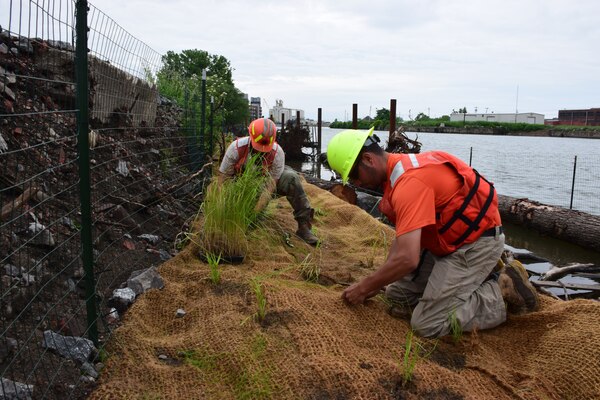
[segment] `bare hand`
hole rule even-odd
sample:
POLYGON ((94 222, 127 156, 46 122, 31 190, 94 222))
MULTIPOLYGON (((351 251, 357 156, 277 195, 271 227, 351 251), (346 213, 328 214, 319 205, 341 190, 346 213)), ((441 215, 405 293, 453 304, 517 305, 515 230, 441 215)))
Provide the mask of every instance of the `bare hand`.
POLYGON ((379 288, 373 290, 369 290, 365 284, 363 280, 348 287, 342 294, 342 298, 344 302, 350 305, 362 304, 368 299, 380 293, 381 289, 379 288))
POLYGON ((367 294, 364 290, 362 286, 362 281, 352 285, 345 289, 342 294, 342 298, 346 303, 350 305, 361 304, 367 299, 367 294))

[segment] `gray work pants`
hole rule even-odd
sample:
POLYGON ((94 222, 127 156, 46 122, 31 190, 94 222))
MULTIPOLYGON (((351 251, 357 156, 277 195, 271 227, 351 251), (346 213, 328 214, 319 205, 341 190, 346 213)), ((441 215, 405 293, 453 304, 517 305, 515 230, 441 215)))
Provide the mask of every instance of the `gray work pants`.
POLYGON ((302 185, 300 178, 295 170, 288 166, 285 166, 282 174, 277 183, 276 191, 278 195, 285 196, 295 212, 293 212, 294 218, 298 221, 310 222, 312 211, 310 203, 302 185))
POLYGON ((464 331, 492 328, 506 321, 506 310, 499 286, 494 279, 486 280, 496 265, 504 248, 504 234, 493 237, 483 237, 473 243, 465 245, 452 254, 442 257, 438 257, 426 252, 418 269, 387 287, 386 295, 395 303, 413 308, 411 326, 420 335, 426 337, 439 337, 451 333, 451 320, 455 318, 464 331))

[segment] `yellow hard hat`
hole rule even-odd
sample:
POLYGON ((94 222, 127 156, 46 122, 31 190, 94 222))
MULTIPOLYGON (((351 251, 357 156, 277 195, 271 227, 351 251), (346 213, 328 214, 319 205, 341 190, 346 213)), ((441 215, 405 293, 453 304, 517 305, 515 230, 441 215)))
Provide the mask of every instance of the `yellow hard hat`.
POLYGON ((329 142, 327 150, 327 158, 329 166, 341 175, 343 184, 347 184, 348 176, 367 138, 373 134, 374 127, 368 130, 345 130, 335 135, 329 142))

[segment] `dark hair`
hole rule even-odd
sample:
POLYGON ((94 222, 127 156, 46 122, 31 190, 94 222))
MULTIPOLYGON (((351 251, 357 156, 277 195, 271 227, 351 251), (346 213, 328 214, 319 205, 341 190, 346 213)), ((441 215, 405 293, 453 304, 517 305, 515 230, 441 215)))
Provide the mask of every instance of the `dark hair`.
POLYGON ((384 150, 380 147, 378 143, 380 140, 376 134, 371 137, 367 137, 365 143, 358 154, 350 171, 348 175, 349 179, 356 179, 358 171, 358 166, 361 162, 363 153, 368 152, 374 153, 375 155, 380 156, 384 154, 384 150))
POLYGON ((361 149, 357 157, 357 160, 360 160, 361 157, 364 152, 369 152, 374 153, 374 154, 379 156, 384 154, 384 150, 379 145, 380 140, 378 136, 374 134, 373 136, 368 137, 365 143, 361 149))

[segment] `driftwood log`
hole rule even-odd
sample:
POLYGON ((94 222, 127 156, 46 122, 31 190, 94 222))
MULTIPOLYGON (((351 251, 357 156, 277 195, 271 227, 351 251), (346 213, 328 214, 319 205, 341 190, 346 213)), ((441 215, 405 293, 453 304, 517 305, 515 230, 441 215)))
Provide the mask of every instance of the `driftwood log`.
POLYGON ((591 250, 600 251, 600 217, 582 212, 561 207, 546 205, 528 199, 499 195, 499 208, 503 220, 514 224, 521 225, 545 235, 569 242, 591 250))

